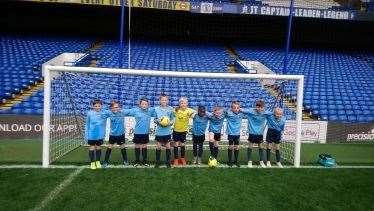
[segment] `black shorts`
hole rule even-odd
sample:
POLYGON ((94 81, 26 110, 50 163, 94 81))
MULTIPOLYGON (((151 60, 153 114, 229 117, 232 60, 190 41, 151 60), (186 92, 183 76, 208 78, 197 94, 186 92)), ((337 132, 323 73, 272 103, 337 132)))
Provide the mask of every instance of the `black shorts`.
POLYGON ((88 140, 87 143, 91 146, 96 146, 94 145, 98 146, 101 146, 103 143, 103 139, 100 139, 96 140, 88 140))
POLYGON ((214 140, 216 141, 220 141, 221 139, 221 133, 214 133, 214 140))
POLYGON ((195 143, 202 144, 205 140, 205 135, 193 135, 192 139, 193 143, 195 143))
POLYGON ((229 146, 230 145, 239 145, 240 135, 228 135, 229 146))
POLYGON ((259 144, 263 142, 263 135, 259 135, 249 134, 248 137, 248 141, 252 143, 256 143, 259 144))
POLYGON ((145 144, 149 143, 149 134, 134 134, 133 142, 136 144, 145 144))
POLYGON ((109 138, 109 144, 114 144, 121 145, 125 143, 125 136, 124 134, 119 136, 114 136, 110 135, 109 138))
POLYGON ((171 141, 171 135, 165 135, 163 136, 156 136, 155 139, 157 142, 166 143, 171 141))
POLYGON ((281 134, 282 136, 281 132, 270 128, 269 127, 267 133, 266 138, 266 142, 271 143, 279 144, 281 140, 281 134))
POLYGON ((183 144, 186 140, 186 136, 187 132, 179 132, 173 131, 173 141, 178 142, 182 142, 183 144))

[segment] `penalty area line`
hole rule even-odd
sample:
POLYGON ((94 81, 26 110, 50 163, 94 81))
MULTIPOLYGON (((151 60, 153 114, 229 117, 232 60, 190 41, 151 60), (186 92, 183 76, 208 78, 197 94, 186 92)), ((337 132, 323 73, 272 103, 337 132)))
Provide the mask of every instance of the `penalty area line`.
POLYGON ((72 182, 83 170, 85 168, 78 167, 80 168, 78 168, 67 176, 62 182, 45 197, 38 206, 34 207, 36 208, 31 209, 31 211, 35 211, 42 210, 52 201, 72 182))

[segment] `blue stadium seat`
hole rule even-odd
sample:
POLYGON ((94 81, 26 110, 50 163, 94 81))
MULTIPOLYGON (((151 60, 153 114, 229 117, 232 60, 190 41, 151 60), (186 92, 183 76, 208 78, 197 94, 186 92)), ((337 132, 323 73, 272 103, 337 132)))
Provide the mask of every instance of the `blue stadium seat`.
MULTIPOLYGON (((89 39, 54 38, 38 37, 33 36, 23 37, 22 36, 1 36, 2 51, 7 53, 3 55, 0 58, 1 69, 0 70, 1 74, 0 81, 3 87, 0 91, 1 98, 11 98, 14 94, 18 94, 22 90, 27 89, 37 81, 42 81, 42 78, 40 68, 41 64, 47 61, 51 58, 63 52, 79 52, 88 48, 93 41, 89 39)), ((22 110, 23 106, 14 106, 14 109, 7 111, 8 113, 21 114, 27 112, 27 114, 34 114, 35 112, 31 110, 22 110)), ((42 98, 35 99, 32 101, 41 103, 42 98)), ((32 104, 26 104, 26 108, 33 108, 32 104)), ((40 104, 35 104, 39 107, 40 107, 40 104)))
MULTIPOLYGON (((369 122, 374 120, 374 93, 373 70, 366 58, 373 60, 373 55, 366 53, 344 53, 333 51, 310 49, 296 49, 290 53, 289 66, 289 74, 305 74, 305 80, 304 107, 325 120, 359 122, 369 122)), ((22 37, 2 36, 2 44, 4 43, 6 55, 0 58, 1 65, 0 69, 1 75, 0 80, 1 86, 0 93, 1 98, 10 98, 36 82, 42 80, 40 65, 54 56, 64 52, 77 52, 88 48, 92 40, 78 39, 34 37, 22 37)), ((131 84, 131 86, 125 87, 123 93, 127 96, 123 100, 125 106, 135 105, 139 94, 149 97, 152 102, 157 104, 159 93, 164 92, 169 94, 174 104, 182 94, 190 98, 190 105, 197 106, 205 97, 209 101, 205 104, 212 108, 217 101, 227 106, 234 99, 244 99, 263 98, 270 102, 274 101, 266 92, 246 93, 252 90, 261 90, 256 82, 246 86, 246 92, 241 92, 232 88, 232 81, 227 80, 219 82, 212 80, 208 83, 200 79, 177 79, 167 80, 159 78, 135 77, 129 77, 123 80, 123 84, 131 84), (200 90, 208 90, 213 90, 208 93, 200 93, 200 90), (222 96, 227 96, 223 100, 222 96), (162 88, 159 84, 163 84, 162 88)), ((134 55, 131 62, 132 68, 141 69, 187 71, 203 72, 225 72, 226 66, 229 56, 221 46, 212 44, 159 42, 151 41, 134 41, 132 51, 134 55)), ((260 61, 278 73, 282 73, 283 49, 262 47, 255 47, 240 45, 237 50, 242 58, 260 61)), ((91 54, 100 59, 99 66, 104 67, 118 67, 120 59, 118 55, 118 42, 109 40, 104 43, 103 47, 96 50, 91 54)), ((42 90, 38 92, 20 104, 13 107, 11 113, 41 114, 43 95, 42 90)), ((96 98, 95 93, 81 91, 78 87, 86 81, 77 79, 76 84, 72 84, 74 92, 86 106, 89 102, 89 98, 96 98)), ((116 85, 114 76, 102 77, 102 83, 95 84, 96 88, 103 89, 116 85)), ((104 99, 108 102, 119 95, 109 89, 104 99)), ((295 95, 295 86, 286 86, 286 92, 295 95)), ((243 102, 244 106, 253 105, 252 100, 243 102)), ((127 67, 128 61, 124 58, 123 65, 127 67)), ((127 51, 123 57, 127 58, 127 51)))
MULTIPOLYGON (((363 122, 370 122, 370 119, 374 118, 372 112, 370 115, 369 110, 374 110, 369 106, 374 105, 374 86, 372 65, 367 62, 368 58, 373 58, 372 54, 358 53, 343 53, 334 51, 314 50, 297 49, 290 53, 289 62, 290 65, 289 70, 289 74, 305 74, 305 87, 304 100, 303 104, 306 109, 311 110, 313 114, 318 115, 322 112, 325 115, 324 105, 328 105, 328 116, 323 116, 323 119, 342 121, 363 122), (303 64, 307 61, 307 65, 303 64)), ((240 46, 236 49, 242 57, 249 59, 260 61, 276 72, 281 72, 283 67, 281 64, 284 56, 282 49, 268 48, 262 48, 246 46, 240 46)))

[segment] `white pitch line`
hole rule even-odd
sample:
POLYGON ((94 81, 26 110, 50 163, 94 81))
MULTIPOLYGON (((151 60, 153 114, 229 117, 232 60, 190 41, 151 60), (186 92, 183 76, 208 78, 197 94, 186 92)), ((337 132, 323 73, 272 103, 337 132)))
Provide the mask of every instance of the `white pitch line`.
MULTIPOLYGON (((322 169, 373 169, 374 167, 374 166, 343 166, 345 165, 339 166, 340 165, 332 167, 316 166, 300 166, 300 168, 313 169, 319 169, 317 168, 322 169)), ((293 168, 295 168, 294 166, 293 168)))
MULTIPOLYGON (((301 166, 298 168, 305 169, 374 169, 374 166, 337 166, 333 167, 313 166, 301 166)), ((40 165, 0 165, 0 169, 39 169, 44 168, 40 165)), ((87 165, 50 165, 50 167, 48 168, 55 169, 87 169, 90 167, 87 165)), ((111 165, 106 168, 111 169, 144 169, 148 168, 150 169, 154 168, 154 164, 148 167, 142 166, 135 167, 131 165, 127 166, 119 165, 111 165)), ((174 167, 177 168, 208 168, 208 165, 204 164, 202 165, 189 165, 181 167, 174 167)), ((284 165, 283 168, 286 169, 298 169, 296 168, 297 167, 284 165)), ((218 167, 219 168, 238 168, 236 167, 230 167, 224 164, 223 164, 218 167)), ((263 169, 269 168, 267 169, 278 169, 280 168, 275 165, 271 166, 273 167, 267 167, 263 169)), ((263 168, 257 165, 253 165, 252 169, 263 168)), ((246 169, 246 168, 251 169, 246 165, 241 165, 240 169, 241 168, 246 169)), ((159 167, 161 168, 165 168, 167 167, 163 165, 159 167)))
POLYGON ((0 165, 0 169, 33 169, 33 168, 37 169, 43 167, 40 165, 30 165, 32 164, 28 165, 26 164, 24 165, 0 165))
POLYGON ((31 210, 33 211, 42 210, 47 206, 49 202, 53 201, 57 195, 73 181, 75 177, 81 173, 83 169, 84 168, 78 167, 75 171, 68 175, 66 179, 65 179, 53 190, 46 196, 40 204, 33 209, 31 210))

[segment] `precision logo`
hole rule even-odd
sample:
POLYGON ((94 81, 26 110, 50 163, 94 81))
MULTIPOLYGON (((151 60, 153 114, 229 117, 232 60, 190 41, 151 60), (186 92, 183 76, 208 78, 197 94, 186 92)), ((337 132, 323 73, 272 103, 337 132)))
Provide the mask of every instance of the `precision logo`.
POLYGON ((374 141, 374 129, 373 129, 370 131, 365 133, 365 132, 353 134, 348 134, 347 137, 347 141, 374 141))

